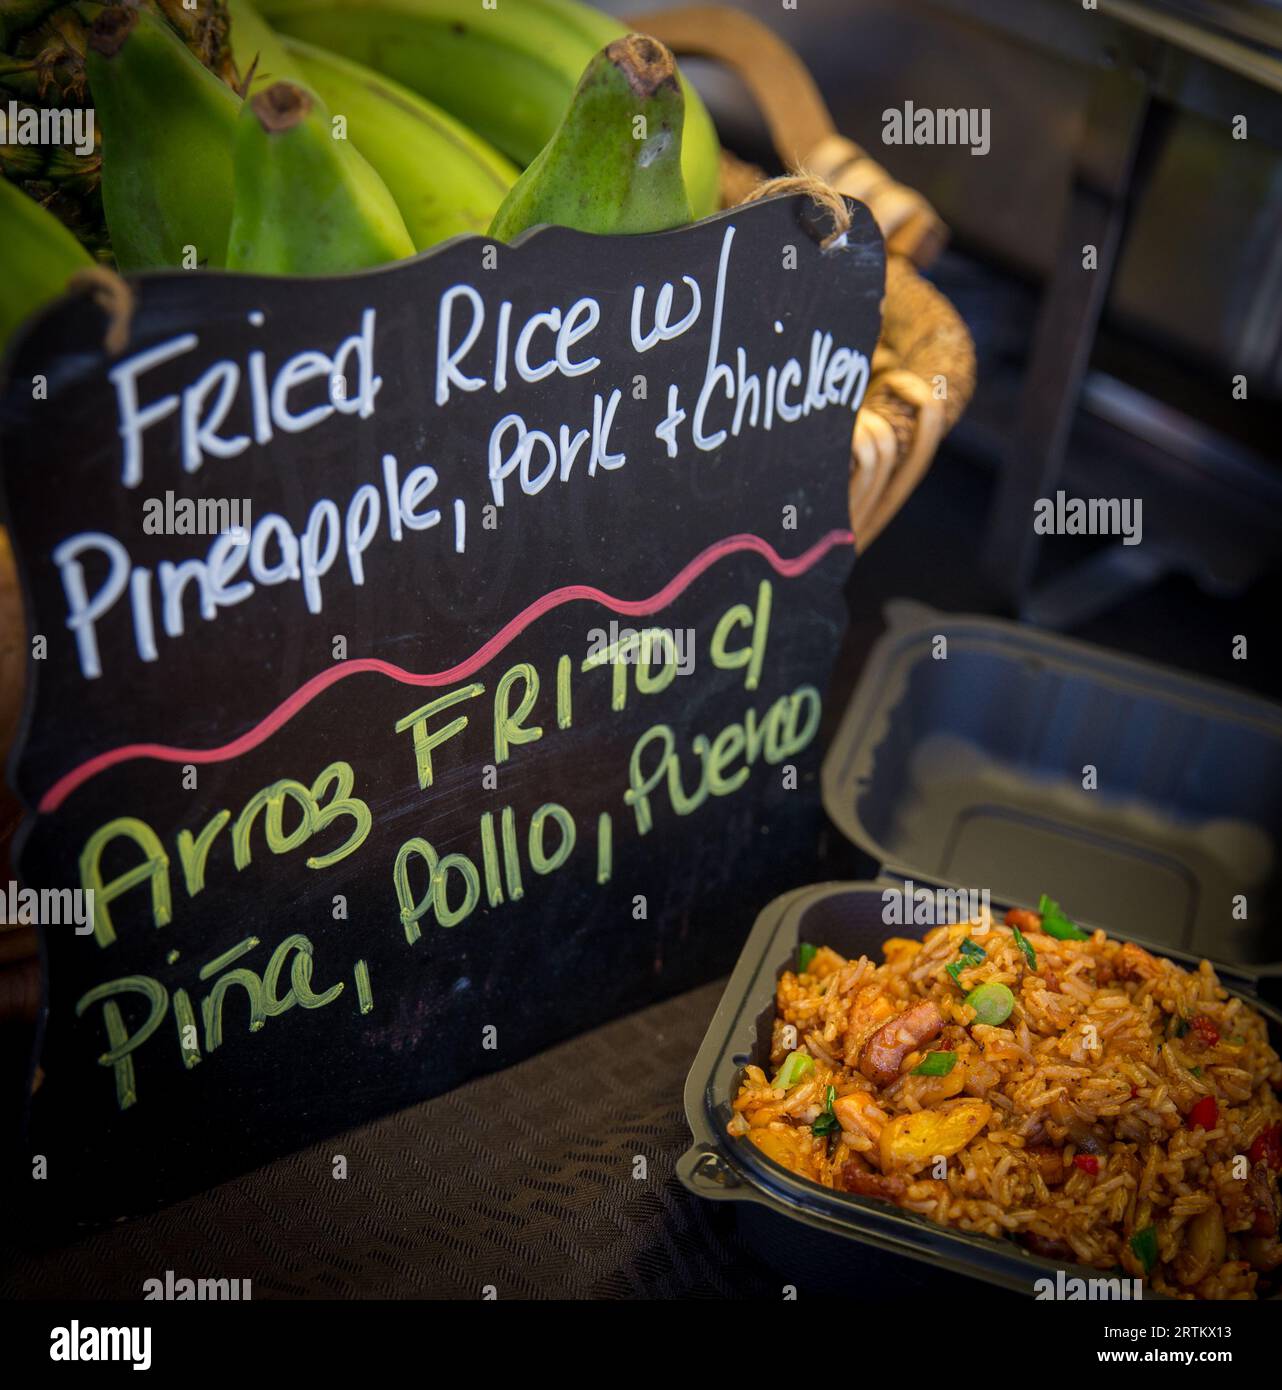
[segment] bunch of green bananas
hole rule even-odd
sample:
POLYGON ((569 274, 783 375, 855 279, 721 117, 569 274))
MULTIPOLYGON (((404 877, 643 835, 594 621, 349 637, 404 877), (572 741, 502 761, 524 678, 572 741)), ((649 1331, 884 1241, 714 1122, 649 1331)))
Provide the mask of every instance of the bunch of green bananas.
POLYGON ((32 105, 90 101, 94 110, 98 151, 55 191, 32 176, 56 164, 47 150, 0 146, 8 182, 0 206, 0 232, 18 248, 42 246, 37 265, 0 277, 0 334, 62 286, 57 280, 68 260, 111 259, 121 269, 221 267, 277 274, 326 274, 356 270, 413 254, 460 233, 487 231, 505 241, 540 221, 605 233, 657 230, 681 224, 715 209, 719 151, 710 118, 663 46, 572 0, 508 0, 492 10, 467 0, 260 0, 204 0, 198 25, 180 0, 132 0, 127 4, 0 0, 0 103, 11 90, 32 105))
MULTIPOLYGON (((8 115, 8 103, 15 100, 18 113, 47 109, 80 111, 91 107, 86 68, 88 37, 93 21, 105 6, 104 0, 0 0, 0 105, 8 115)), ((112 261, 101 198, 101 159, 98 150, 84 154, 59 144, 36 145, 18 142, 8 131, 0 144, 0 172, 54 214, 99 261, 112 261)), ((228 83, 235 80, 228 36, 230 21, 225 0, 201 0, 197 6, 183 0, 129 0, 134 7, 149 10, 177 33, 194 57, 228 83)))
MULTIPOLYGON (((529 164, 548 142, 562 121, 577 83, 596 52, 627 33, 625 25, 575 0, 502 0, 491 10, 474 0, 258 0, 264 16, 278 31, 344 54, 396 80, 444 108, 523 167, 529 164)), ((694 216, 707 216, 718 208, 720 146, 711 119, 694 90, 681 79, 686 108, 683 172, 694 216)))

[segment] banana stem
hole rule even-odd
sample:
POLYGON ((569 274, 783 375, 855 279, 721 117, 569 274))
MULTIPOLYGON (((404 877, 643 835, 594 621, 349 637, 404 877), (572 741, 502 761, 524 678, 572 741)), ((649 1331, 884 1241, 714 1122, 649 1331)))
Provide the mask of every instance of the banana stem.
POLYGON ((642 102, 650 101, 664 84, 675 87, 677 83, 676 65, 670 50, 647 36, 639 34, 629 34, 608 45, 605 50, 606 57, 624 76, 638 100, 642 102))
POLYGON ((631 34, 611 41, 589 61, 558 129, 511 189, 491 223, 490 234, 505 241, 542 222, 607 236, 666 230, 692 221, 682 170, 684 98, 674 59, 667 47, 647 35, 631 34))
POLYGON ((138 20, 138 11, 120 6, 112 6, 102 11, 95 21, 89 36, 89 42, 94 51, 113 59, 119 52, 138 20))
POLYGON ((311 97, 301 88, 288 82, 278 82, 250 98, 251 109, 266 133, 278 133, 290 130, 304 121, 314 105, 311 97))

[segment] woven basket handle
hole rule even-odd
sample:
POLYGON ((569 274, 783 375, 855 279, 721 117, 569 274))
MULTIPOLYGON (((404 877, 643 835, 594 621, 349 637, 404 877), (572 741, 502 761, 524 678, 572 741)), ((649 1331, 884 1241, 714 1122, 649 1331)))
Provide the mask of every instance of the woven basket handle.
MULTIPOLYGON (((900 509, 927 470, 940 441, 964 411, 975 388, 975 358, 972 337, 950 302, 916 273, 915 266, 929 263, 947 241, 947 229, 924 198, 894 181, 884 169, 836 131, 826 104, 799 56, 764 24, 741 11, 721 6, 697 6, 631 16, 627 21, 682 54, 709 58, 736 72, 761 110, 780 159, 788 169, 817 175, 841 192, 867 204, 887 243, 887 275, 881 338, 873 358, 871 380, 853 432, 849 506, 851 526, 864 550, 900 509)), ((722 158, 722 202, 727 207, 743 202, 765 175, 726 151, 722 158)))
POLYGON ((694 6, 631 16, 627 22, 664 43, 676 53, 713 59, 738 74, 764 117, 777 153, 787 169, 815 174, 840 192, 867 204, 882 231, 888 251, 906 256, 920 267, 930 263, 946 243, 948 230, 923 196, 897 182, 860 147, 836 131, 830 111, 800 57, 765 24, 744 12, 724 6, 694 6))

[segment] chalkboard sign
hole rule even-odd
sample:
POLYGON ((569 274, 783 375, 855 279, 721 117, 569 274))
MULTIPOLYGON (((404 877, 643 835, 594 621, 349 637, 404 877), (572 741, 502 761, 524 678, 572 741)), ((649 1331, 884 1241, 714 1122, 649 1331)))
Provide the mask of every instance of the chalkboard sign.
POLYGON ((846 517, 849 438, 877 337, 885 268, 879 234, 861 204, 846 237, 826 247, 827 215, 799 196, 739 208, 673 233, 614 239, 541 228, 509 248, 468 237, 387 269, 326 282, 170 272, 136 278, 128 347, 105 352, 103 311, 84 295, 66 299, 28 329, 10 356, 2 405, 3 486, 33 646, 25 722, 10 773, 26 807, 18 874, 39 896, 48 993, 28 1145, 47 1165, 36 1195, 85 1220, 151 1207, 321 1136, 447 1088, 728 967, 759 905, 806 875, 819 829, 819 705, 846 620, 841 590, 855 552, 846 517))

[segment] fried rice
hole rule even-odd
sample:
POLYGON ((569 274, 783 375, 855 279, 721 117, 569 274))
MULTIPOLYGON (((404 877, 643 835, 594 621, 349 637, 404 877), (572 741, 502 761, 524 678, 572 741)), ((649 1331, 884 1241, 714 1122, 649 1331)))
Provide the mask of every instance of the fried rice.
POLYGON ((936 927, 920 941, 894 937, 884 943, 884 964, 814 948, 778 982, 769 1072, 746 1067, 728 1128, 801 1177, 838 1191, 876 1198, 961 1230, 1015 1240, 1036 1254, 1141 1278, 1149 1291, 1183 1298, 1255 1298, 1273 1291, 1280 1267, 1278 1171, 1282 1166, 1282 1066, 1260 1014, 1224 989, 1208 961, 1191 970, 1099 932, 1065 940, 1064 919, 1014 909, 1005 919, 936 927))

